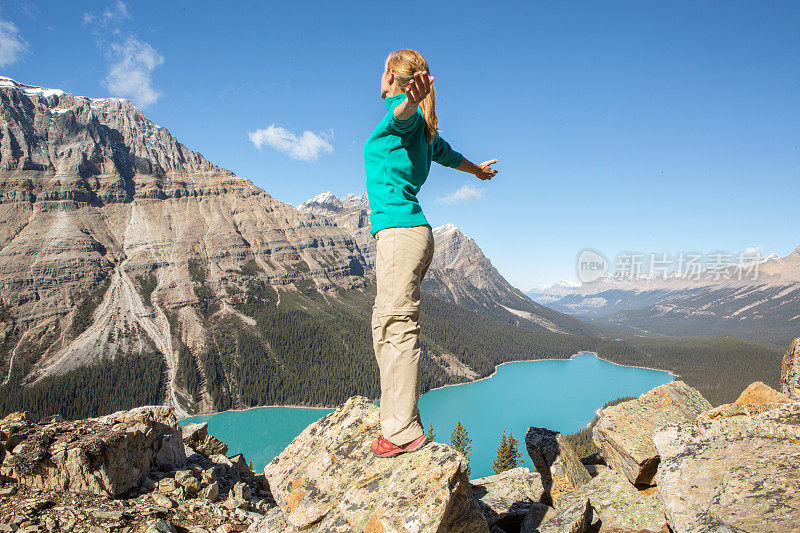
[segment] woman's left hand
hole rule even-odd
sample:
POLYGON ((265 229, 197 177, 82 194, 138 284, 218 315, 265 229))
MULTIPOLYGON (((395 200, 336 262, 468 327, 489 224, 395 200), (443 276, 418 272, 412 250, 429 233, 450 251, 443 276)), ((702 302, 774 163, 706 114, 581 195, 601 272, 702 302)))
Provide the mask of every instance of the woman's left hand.
POLYGON ((497 163, 498 159, 492 159, 475 166, 479 169, 475 173, 476 177, 482 180, 489 180, 496 175, 498 171, 491 168, 491 165, 497 163))

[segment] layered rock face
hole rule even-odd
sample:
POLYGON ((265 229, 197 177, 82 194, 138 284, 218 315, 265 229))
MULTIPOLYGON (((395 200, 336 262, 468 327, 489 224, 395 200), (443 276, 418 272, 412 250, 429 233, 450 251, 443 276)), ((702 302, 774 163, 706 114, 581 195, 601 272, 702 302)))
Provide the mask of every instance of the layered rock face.
POLYGON ((175 383, 175 335, 181 333, 184 344, 201 348, 208 339, 195 307, 202 297, 226 301, 257 275, 259 280, 288 289, 299 280, 312 280, 319 289, 363 287, 365 259, 352 236, 338 226, 302 213, 182 145, 166 129, 155 124, 125 99, 92 99, 0 78, 0 306, 9 313, 13 325, 0 327, 0 379, 30 382, 49 375, 61 374, 122 352, 149 350, 164 354, 170 374, 169 403, 178 410, 191 403, 175 383), (89 326, 76 330, 72 325, 77 306, 93 292, 100 291, 89 326), (23 352, 42 354, 33 360, 17 355, 23 352), (170 323, 177 316, 180 333, 170 323), (199 297, 200 280, 206 293, 199 297))
POLYGON ((377 458, 373 454, 369 443, 380 435, 378 406, 364 397, 353 397, 332 413, 306 428, 283 452, 265 467, 264 472, 280 510, 253 526, 253 531, 438 531, 469 532, 488 531, 488 526, 473 497, 466 474, 466 462, 463 456, 448 446, 437 443, 429 443, 418 451, 393 458, 377 458))
POLYGON ((636 399, 603 409, 596 425, 593 430, 593 440, 602 451, 604 457, 611 467, 627 476, 632 484, 647 484, 651 483, 658 467, 659 457, 652 441, 652 435, 660 427, 670 423, 692 422, 703 412, 712 408, 709 402, 697 391, 681 381, 674 381, 655 388, 636 399))

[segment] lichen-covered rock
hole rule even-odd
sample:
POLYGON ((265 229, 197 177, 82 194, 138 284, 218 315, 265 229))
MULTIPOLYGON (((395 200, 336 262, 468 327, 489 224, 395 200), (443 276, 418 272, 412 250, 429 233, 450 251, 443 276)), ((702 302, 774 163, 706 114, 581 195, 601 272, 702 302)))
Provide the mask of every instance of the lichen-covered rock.
POLYGON ((675 533, 722 531, 788 532, 800 530, 800 403, 791 403, 757 416, 725 418, 688 424, 671 424, 657 431, 653 438, 661 460, 657 476, 659 495, 664 505, 669 525, 675 533))
POLYGON ((796 400, 800 400, 800 337, 793 339, 783 359, 781 369, 781 390, 783 394, 792 399, 796 400))
POLYGON ((529 427, 525 437, 526 447, 536 469, 541 476, 545 490, 550 497, 544 500, 547 503, 560 494, 570 491, 590 481, 591 477, 565 437, 559 433, 545 428, 529 427))
POLYGON ((213 502, 217 501, 219 497, 219 486, 218 482, 214 481, 200 491, 200 496, 213 502))
POLYGON ((201 488, 201 483, 190 470, 180 470, 175 473, 175 482, 183 488, 189 494, 196 494, 201 488))
POLYGON ((522 520, 530 508, 532 503, 540 502, 545 495, 545 491, 539 474, 523 467, 517 467, 498 474, 470 481, 472 491, 481 508, 489 526, 497 525, 505 530, 511 530, 518 529, 522 520))
POLYGON ((176 418, 171 409, 160 406, 146 406, 93 419, 74 421, 57 421, 37 424, 13 414, 0 422, 0 434, 9 435, 4 442, 15 446, 6 448, 0 469, 0 474, 26 485, 42 488, 89 492, 117 496, 140 485, 153 469, 169 470, 186 462, 176 418))
POLYGON ((592 465, 606 465, 605 459, 603 458, 602 453, 598 451, 585 457, 581 457, 581 461, 585 466, 592 465))
POLYGON ((751 416, 765 412, 776 408, 783 404, 792 402, 791 400, 783 394, 773 389, 762 382, 754 382, 745 389, 733 404, 724 404, 703 413, 697 418, 700 420, 707 420, 735 416, 751 416))
POLYGON ((288 522, 285 514, 277 506, 269 509, 265 515, 259 520, 250 526, 247 530, 248 533, 298 533, 300 530, 288 522))
POLYGON ((251 476, 254 474, 252 470, 249 466, 245 459, 243 454, 238 454, 229 458, 230 461, 237 473, 241 476, 251 476))
POLYGON ((226 455, 228 451, 227 444, 212 436, 207 433, 207 422, 201 423, 193 423, 187 424, 181 427, 183 442, 193 450, 207 458, 216 455, 226 455))
POLYGON ((606 468, 588 483, 583 485, 574 491, 563 495, 555 500, 554 505, 556 509, 572 506, 588 498, 594 510, 594 518, 600 522, 601 531, 634 531, 642 533, 650 532, 657 533, 667 530, 664 508, 656 495, 644 496, 621 474, 610 469, 606 468))
POLYGON ((176 529, 172 523, 161 519, 157 519, 150 523, 144 533, 176 533, 176 529))
POLYGON ((790 400, 783 394, 775 390, 762 382, 758 381, 749 385, 740 395, 734 403, 740 405, 761 404, 790 403, 790 400))
MULTIPOLYGON (((391 458, 377 458, 373 454, 369 443, 380 435, 378 406, 366 398, 357 396, 351 398, 336 410, 308 427, 265 467, 264 473, 282 513, 282 520, 289 526, 309 531, 348 531, 419 532, 428 531, 473 532, 488 531, 488 526, 471 492, 464 457, 450 447, 439 443, 430 443, 418 451, 391 458)), ((265 518, 252 527, 252 531, 275 531, 274 519, 265 518)))
POLYGON ((32 413, 26 411, 12 413, 8 415, 0 421, 0 462, 4 458, 6 450, 12 450, 24 440, 27 438, 28 434, 32 432, 36 421, 32 413))
POLYGON ((598 475, 605 470, 609 470, 608 466, 600 464, 586 464, 585 467, 592 478, 596 477, 598 475))
POLYGON ((519 533, 582 533, 589 530, 593 523, 593 510, 588 499, 584 496, 573 500, 570 504, 557 508, 552 508, 542 504, 532 506, 529 512, 525 517, 519 533))
POLYGON ((650 484, 656 472, 659 461, 658 453, 653 445, 652 436, 656 429, 670 423, 693 422, 703 412, 711 409, 711 405, 698 391, 681 381, 674 381, 655 388, 645 393, 638 398, 603 409, 593 430, 593 440, 600 449, 609 467, 625 475, 633 484, 650 484))

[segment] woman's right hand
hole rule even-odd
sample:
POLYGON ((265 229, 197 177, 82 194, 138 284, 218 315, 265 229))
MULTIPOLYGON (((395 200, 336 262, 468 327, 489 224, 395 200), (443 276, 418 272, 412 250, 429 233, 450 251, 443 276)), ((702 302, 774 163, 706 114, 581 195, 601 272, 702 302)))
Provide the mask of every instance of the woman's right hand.
POLYGON ((406 95, 406 99, 410 105, 419 105, 428 95, 431 91, 432 84, 434 80, 434 77, 429 75, 427 71, 422 71, 415 73, 405 90, 406 95))
POLYGON ((497 163, 498 159, 493 159, 484 162, 478 165, 476 165, 477 169, 475 172, 476 177, 482 180, 489 180, 496 175, 498 171, 491 168, 491 165, 497 163))

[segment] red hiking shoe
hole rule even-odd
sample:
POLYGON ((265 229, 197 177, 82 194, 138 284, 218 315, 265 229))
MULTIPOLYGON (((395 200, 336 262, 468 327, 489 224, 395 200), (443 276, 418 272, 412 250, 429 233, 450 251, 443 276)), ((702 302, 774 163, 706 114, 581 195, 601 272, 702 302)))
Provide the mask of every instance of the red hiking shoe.
POLYGON ((381 436, 370 444, 375 456, 380 457, 393 457, 400 454, 413 452, 422 448, 427 441, 427 435, 423 433, 422 435, 413 441, 402 446, 397 446, 381 436))

